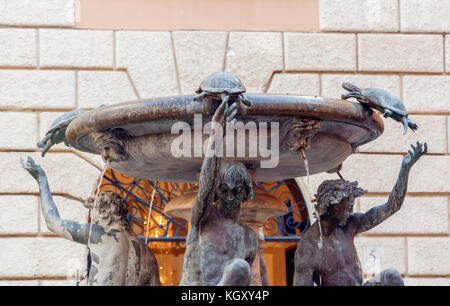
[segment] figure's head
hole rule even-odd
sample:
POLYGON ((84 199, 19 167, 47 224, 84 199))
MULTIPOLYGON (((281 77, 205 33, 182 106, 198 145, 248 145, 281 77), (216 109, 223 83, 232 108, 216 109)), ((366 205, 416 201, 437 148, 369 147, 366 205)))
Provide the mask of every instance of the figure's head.
POLYGON ((319 187, 316 197, 317 199, 316 210, 319 216, 329 216, 341 226, 346 225, 349 217, 350 217, 353 211, 353 207, 355 198, 368 192, 361 188, 357 187, 358 183, 346 181, 346 180, 339 179, 337 180, 325 180, 319 187))
POLYGON ((118 224, 128 229, 129 225, 127 220, 127 216, 128 210, 126 202, 117 193, 110 191, 100 192, 96 205, 94 210, 94 204, 95 198, 91 197, 83 203, 85 207, 91 209, 91 215, 92 221, 96 224, 108 225, 109 226, 113 224, 118 224))
POLYGON ((253 198, 253 187, 250 174, 244 164, 231 160, 225 160, 222 164, 220 171, 220 179, 216 194, 216 200, 225 207, 227 212, 231 214, 233 209, 239 206, 241 203, 253 198))
POLYGON ((283 122, 281 132, 281 138, 284 147, 291 151, 297 151, 302 148, 302 149, 307 150, 311 147, 311 141, 314 136, 317 132, 320 125, 320 121, 311 119, 301 119, 295 118, 283 122))
POLYGON ((123 129, 117 128, 116 129, 98 132, 91 132, 89 136, 93 139, 96 146, 101 149, 101 155, 104 161, 108 161, 115 162, 127 160, 129 157, 127 151, 128 135, 123 129))

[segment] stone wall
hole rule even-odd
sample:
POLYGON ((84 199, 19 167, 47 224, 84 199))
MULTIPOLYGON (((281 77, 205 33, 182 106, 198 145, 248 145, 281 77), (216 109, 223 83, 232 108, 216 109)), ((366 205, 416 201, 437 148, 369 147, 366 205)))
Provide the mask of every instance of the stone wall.
MULTIPOLYGON (((273 32, 88 30, 76 28, 74 0, 0 0, 0 127, 4 132, 0 144, 0 284, 74 284, 74 269, 85 262, 86 248, 53 236, 46 228, 41 215, 37 184, 20 166, 19 159, 30 155, 47 170, 51 188, 63 218, 85 221, 88 213, 76 199, 89 194, 103 166, 101 159, 58 145, 43 159, 34 151, 36 143, 59 114, 76 108, 91 109, 100 105, 138 99, 185 94, 192 94, 204 76, 218 70, 232 71, 241 78, 251 93, 283 93, 314 95, 338 98, 343 91, 340 86, 343 81, 350 81, 362 87, 371 86, 385 88, 403 99, 411 117, 420 127, 416 133, 409 132, 403 137, 401 124, 385 119, 385 132, 378 140, 362 147, 344 163, 342 174, 347 180, 358 180, 370 193, 358 201, 357 210, 365 211, 374 205, 384 203, 395 182, 402 158, 410 144, 418 140, 429 142, 429 154, 420 160, 411 172, 408 196, 401 211, 384 224, 357 238, 358 251, 365 267, 367 254, 378 253, 382 268, 395 267, 400 271, 409 285, 450 285, 450 228, 449 217, 450 173, 450 124, 450 2, 446 0, 319 0, 320 31, 313 33, 273 32)), ((311 194, 321 181, 331 175, 311 176, 311 194)))

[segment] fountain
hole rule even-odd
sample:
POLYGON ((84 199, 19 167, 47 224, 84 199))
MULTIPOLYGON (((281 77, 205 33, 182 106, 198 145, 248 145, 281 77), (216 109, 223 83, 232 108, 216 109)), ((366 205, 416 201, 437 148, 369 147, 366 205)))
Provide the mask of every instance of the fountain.
MULTIPOLYGON (((297 146, 297 142, 310 142, 310 148, 306 148, 308 157, 310 175, 327 171, 337 167, 360 146, 374 140, 382 134, 384 126, 381 117, 376 113, 358 103, 348 101, 306 96, 268 95, 246 94, 253 106, 240 109, 237 119, 244 122, 255 122, 258 127, 258 137, 262 138, 261 127, 272 126, 268 123, 278 123, 280 139, 279 158, 278 166, 274 168, 260 168, 260 161, 268 158, 258 152, 258 156, 236 157, 235 159, 242 162, 250 169, 255 169, 255 181, 263 181, 305 176, 307 171, 299 153, 302 143, 297 146), (300 119, 305 122, 297 123, 300 119)), ((205 121, 211 120, 213 111, 208 103, 200 103, 193 100, 194 96, 180 96, 182 97, 165 98, 121 103, 92 110, 72 121, 66 132, 67 141, 77 150, 98 154, 106 154, 103 149, 115 150, 118 157, 111 161, 110 167, 129 176, 162 181, 189 182, 196 182, 204 155, 189 157, 174 157, 172 151, 172 143, 179 135, 171 133, 172 127, 176 122, 185 122, 194 130, 194 114, 201 114, 205 121), (106 133, 113 144, 108 146, 103 143, 106 133)), ((201 147, 208 136, 203 134, 203 138, 199 141, 201 147)), ((192 152, 197 143, 194 138, 192 152)))
MULTIPOLYGON (((217 73, 233 80, 232 84, 220 79, 203 83, 196 97, 192 95, 126 102, 99 108, 82 114, 71 122, 65 132, 66 141, 77 150, 101 155, 111 168, 125 175, 151 180, 190 183, 199 181, 199 186, 172 200, 164 211, 169 215, 191 221, 191 227, 188 234, 182 285, 260 285, 266 283, 265 266, 262 256, 264 241, 260 228, 268 218, 285 214, 288 210, 284 204, 257 186, 256 182, 276 180, 307 176, 321 172, 338 173, 347 157, 356 151, 358 147, 374 140, 382 134, 384 127, 381 116, 366 105, 350 101, 309 96, 247 94, 239 79, 226 73, 217 73), (199 264, 200 257, 210 262, 206 267, 199 264)), ((296 253, 303 254, 305 248, 317 248, 320 254, 308 259, 324 258, 322 252, 329 240, 329 236, 338 218, 340 227, 347 224, 327 210, 331 204, 324 204, 323 199, 319 199, 316 214, 321 221, 309 230, 311 241, 300 243, 296 253)), ((388 203, 397 207, 391 211, 399 210, 404 197, 409 169, 427 150, 419 143, 404 161, 399 180, 388 203)), ((333 188, 349 191, 334 204, 349 198, 349 203, 363 192, 352 183, 345 185, 342 178, 321 191, 325 195, 333 188)), ((308 275, 296 275, 296 284, 308 284, 309 280, 322 284, 326 282, 339 285, 318 270, 308 275)), ((390 95, 378 96, 371 91, 351 93, 362 100, 373 99, 387 109, 390 95), (368 92, 373 96, 363 96, 368 92)), ((296 263, 304 261, 309 256, 296 254, 296 263)), ((345 212, 345 221, 351 219, 351 204, 345 212)), ((398 121, 407 120, 407 112, 403 119, 393 118, 398 121)), ((381 213, 383 220, 391 214, 381 213)), ((358 229, 363 232, 372 225, 358 229)), ((357 280, 350 284, 362 284, 357 280)))

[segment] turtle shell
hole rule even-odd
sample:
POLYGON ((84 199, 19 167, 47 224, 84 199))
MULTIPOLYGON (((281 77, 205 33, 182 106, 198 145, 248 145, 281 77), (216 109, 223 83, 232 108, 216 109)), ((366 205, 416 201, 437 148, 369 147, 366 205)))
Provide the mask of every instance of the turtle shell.
POLYGON ((233 74, 225 72, 218 72, 211 74, 204 79, 201 84, 199 90, 214 93, 224 93, 224 92, 233 94, 237 94, 245 92, 246 90, 244 86, 239 78, 233 74))
POLYGON ((74 119, 83 113, 87 111, 83 110, 75 110, 70 112, 69 112, 62 115, 55 119, 51 125, 47 133, 63 128, 67 127, 73 119, 74 119))
POLYGON ((374 88, 369 88, 365 89, 360 92, 365 96, 374 104, 382 109, 388 109, 403 116, 409 116, 403 103, 400 99, 388 92, 382 89, 374 88))

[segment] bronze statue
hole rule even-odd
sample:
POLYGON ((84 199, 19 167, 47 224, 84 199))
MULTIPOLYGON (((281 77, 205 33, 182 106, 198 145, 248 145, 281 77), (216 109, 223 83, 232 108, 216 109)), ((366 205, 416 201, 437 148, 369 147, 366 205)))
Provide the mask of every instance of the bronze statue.
POLYGON ((361 89, 350 83, 345 82, 341 86, 349 92, 341 96, 342 99, 355 98, 362 104, 381 112, 385 118, 390 117, 398 122, 403 123, 404 129, 404 134, 406 134, 408 127, 415 132, 418 128, 417 124, 408 118, 408 114, 403 103, 399 98, 382 89, 374 88, 361 89))
POLYGON ((145 285, 160 286, 158 263, 151 249, 135 236, 129 232, 127 217, 127 206, 124 200, 116 193, 109 191, 100 193, 95 209, 94 206, 95 199, 91 197, 85 201, 85 206, 91 209, 92 224, 80 224, 73 221, 61 219, 51 194, 45 171, 29 156, 27 162, 21 161, 22 167, 30 173, 38 182, 40 191, 42 210, 48 229, 59 236, 88 246, 92 260, 87 283, 91 285, 112 285, 116 286, 125 285, 145 285))
POLYGON ((251 279, 251 266, 256 256, 258 240, 256 234, 247 226, 240 223, 239 216, 241 203, 253 197, 253 188, 250 174, 242 163, 230 160, 223 160, 214 154, 214 148, 223 138, 223 128, 227 122, 234 122, 237 111, 237 105, 236 100, 227 108, 227 100, 223 100, 215 112, 212 121, 212 132, 210 137, 207 151, 201 169, 199 180, 199 190, 191 214, 191 226, 187 235, 183 274, 180 285, 231 285, 235 286, 250 285, 251 279))
POLYGON ((79 109, 63 114, 54 120, 50 127, 45 136, 41 141, 37 143, 37 147, 42 148, 41 156, 44 157, 48 150, 54 145, 59 143, 64 142, 66 146, 70 146, 69 145, 65 137, 65 133, 68 126, 73 120, 82 114, 86 112, 85 110, 80 110, 79 109))
MULTIPOLYGON (((411 145, 412 149, 408 151, 402 162, 397 181, 386 204, 375 207, 364 213, 352 213, 355 198, 367 192, 357 187, 357 183, 343 180, 328 180, 323 182, 318 189, 316 210, 319 216, 318 221, 300 238, 295 255, 295 270, 294 285, 301 286, 309 286, 315 284, 323 286, 354 286, 363 285, 363 276, 358 256, 353 242, 355 235, 369 230, 381 223, 400 209, 406 195, 409 172, 411 168, 421 156, 427 153, 427 144, 417 142, 417 146, 411 145)), ((375 276, 364 284, 370 286, 403 285, 403 281, 396 270, 388 269, 375 276)))
POLYGON ((230 100, 235 100, 239 103, 242 102, 247 106, 251 106, 251 102, 244 94, 246 90, 244 86, 239 78, 233 74, 226 72, 217 72, 209 75, 203 80, 200 86, 196 91, 198 95, 193 98, 194 101, 200 102, 207 97, 211 99, 219 101, 230 100))

